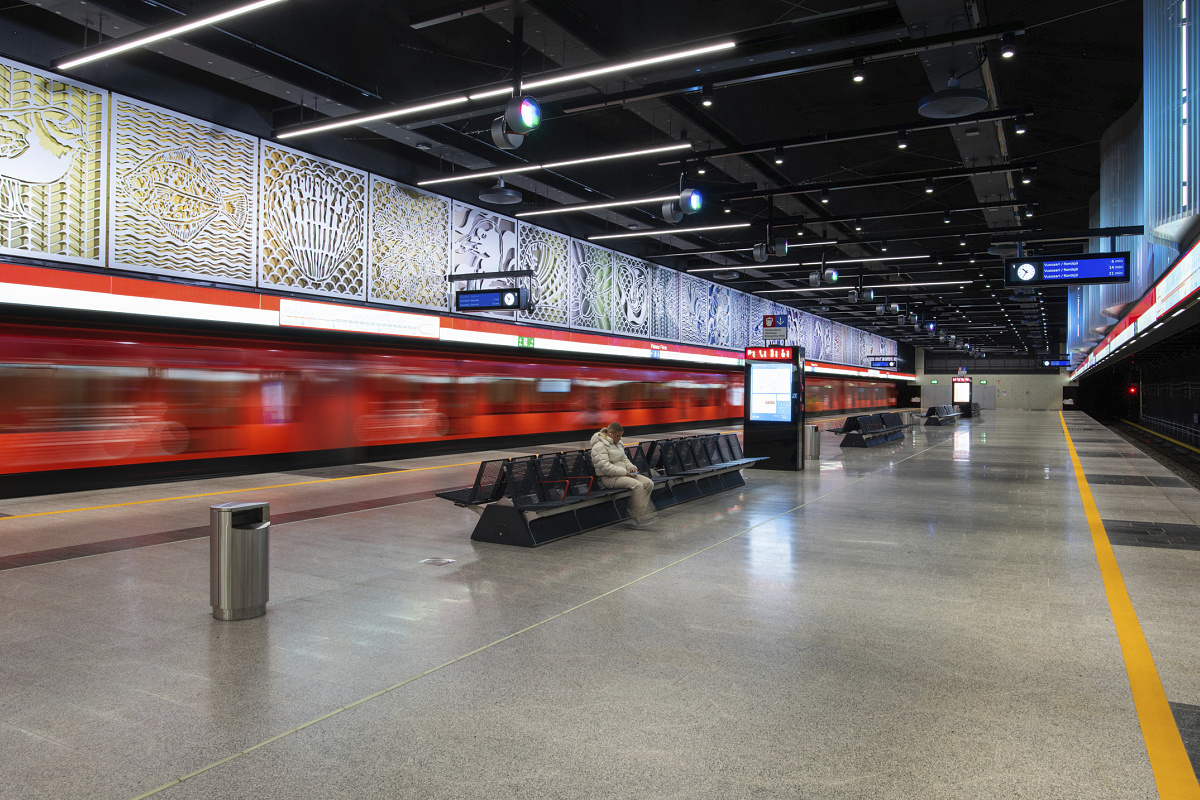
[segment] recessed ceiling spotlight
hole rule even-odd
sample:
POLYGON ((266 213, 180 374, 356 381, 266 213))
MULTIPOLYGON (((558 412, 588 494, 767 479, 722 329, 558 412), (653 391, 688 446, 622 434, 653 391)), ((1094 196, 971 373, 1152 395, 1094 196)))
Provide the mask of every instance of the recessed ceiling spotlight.
POLYGON ((1015 47, 1013 33, 1004 33, 1001 38, 1001 56, 1005 59, 1012 59, 1015 55, 1015 47))
POLYGON ((943 223, 947 224, 951 223, 951 211, 945 211, 943 218, 943 223))
POLYGON ((854 222, 854 227, 855 231, 862 231, 862 220, 857 218, 854 222))
POLYGON ((774 150, 774 162, 776 165, 780 165, 784 163, 784 151, 782 147, 776 147, 774 150))
POLYGON ((702 159, 698 162, 697 167, 697 174, 702 175, 706 174, 708 167, 708 162, 702 159))
POLYGON ((886 240, 882 240, 880 244, 880 250, 884 252, 888 251, 888 244, 886 240))
POLYGON ((908 145, 907 136, 905 130, 901 129, 898 134, 897 145, 898 149, 906 149, 908 145))
POLYGON ((852 76, 852 80, 857 83, 862 83, 865 79, 864 61, 860 58, 856 58, 853 62, 852 76))
POLYGON ((820 202, 824 204, 828 204, 830 197, 828 189, 822 189, 820 193, 820 202))
POLYGON ((1014 130, 1016 134, 1024 134, 1026 131, 1026 119, 1025 115, 1021 114, 1015 117, 1014 130))
POLYGON ((934 192, 935 188, 933 179, 926 179, 924 189, 925 193, 930 194, 934 192))
POLYGON ((1021 180, 1022 184, 1030 184, 1032 179, 1031 176, 1031 171, 1028 167, 1021 170, 1021 180))
POLYGON ((714 103, 713 88, 711 84, 707 84, 702 88, 701 103, 704 107, 711 107, 714 103))

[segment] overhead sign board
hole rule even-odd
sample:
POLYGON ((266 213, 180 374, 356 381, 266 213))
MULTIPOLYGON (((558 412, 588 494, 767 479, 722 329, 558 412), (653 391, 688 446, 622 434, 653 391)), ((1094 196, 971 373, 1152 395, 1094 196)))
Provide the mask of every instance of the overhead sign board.
POLYGON ((769 341, 781 341, 787 339, 788 331, 788 318, 785 313, 784 315, 764 315, 762 329, 764 342, 769 341))
POLYGON ((872 368, 887 369, 897 369, 897 360, 873 360, 869 363, 872 368))
POLYGON ((795 348, 789 347, 757 347, 745 349, 745 361, 779 361, 792 362, 796 360, 795 348))
POLYGON ((466 312, 526 309, 528 305, 528 288, 512 288, 510 289, 482 290, 468 290, 458 291, 455 295, 455 311, 466 312))
POLYGON ((1011 287, 1127 283, 1130 279, 1130 254, 1126 252, 1019 258, 1005 259, 1005 285, 1011 287))

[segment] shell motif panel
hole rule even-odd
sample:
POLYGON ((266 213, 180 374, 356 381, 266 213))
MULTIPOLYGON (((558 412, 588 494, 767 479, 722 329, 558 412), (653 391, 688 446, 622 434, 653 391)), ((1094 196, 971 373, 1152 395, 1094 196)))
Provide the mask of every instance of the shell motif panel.
POLYGON ((366 296, 367 205, 368 201, 366 173, 264 142, 261 146, 259 284, 285 287, 297 291, 362 298, 366 296))
POLYGON ((531 309, 518 314, 520 320, 539 323, 564 326, 568 324, 568 291, 569 287, 568 238, 559 234, 521 222, 519 230, 521 244, 520 257, 520 268, 533 270, 534 276, 530 283, 531 309))
POLYGON ((103 264, 107 160, 107 92, 0 59, 0 252, 22 255, 40 254, 75 263, 103 264))
POLYGON ((614 253, 581 241, 572 239, 569 244, 571 281, 569 310, 571 327, 608 331, 612 330, 612 318, 614 267, 614 253))
POLYGON ((617 332, 644 337, 649 335, 650 321, 650 302, 649 267, 647 263, 622 254, 614 254, 614 293, 613 328, 617 332))
POLYGON ((446 310, 450 289, 446 278, 450 260, 450 201, 371 175, 369 282, 369 297, 375 301, 446 310))
POLYGON ((679 313, 680 327, 680 341, 703 345, 708 344, 711 325, 711 314, 709 289, 713 285, 706 281, 684 273, 679 273, 680 299, 679 313))
MULTIPOLYGON (((451 219, 451 274, 464 276, 492 272, 505 272, 518 269, 518 232, 515 220, 455 201, 453 205, 451 219)), ((510 288, 524 284, 523 279, 483 278, 450 283, 450 302, 453 309, 453 296, 456 291, 510 288)), ((472 316, 513 321, 515 312, 478 312, 472 316)))
POLYGON ((255 282, 258 139, 120 96, 114 96, 112 133, 110 265, 134 270, 195 276, 246 285, 255 282))
POLYGON ((658 339, 679 340, 679 319, 676 313, 679 307, 678 292, 678 272, 672 269, 651 264, 649 274, 651 289, 651 328, 650 337, 658 339))

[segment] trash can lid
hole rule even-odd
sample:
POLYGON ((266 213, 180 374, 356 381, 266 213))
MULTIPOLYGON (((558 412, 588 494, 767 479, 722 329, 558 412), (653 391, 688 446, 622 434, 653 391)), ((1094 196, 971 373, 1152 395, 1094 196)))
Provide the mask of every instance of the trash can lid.
POLYGON ((211 505, 210 508, 214 510, 234 512, 232 511, 269 507, 269 502, 261 501, 263 502, 233 502, 211 505))

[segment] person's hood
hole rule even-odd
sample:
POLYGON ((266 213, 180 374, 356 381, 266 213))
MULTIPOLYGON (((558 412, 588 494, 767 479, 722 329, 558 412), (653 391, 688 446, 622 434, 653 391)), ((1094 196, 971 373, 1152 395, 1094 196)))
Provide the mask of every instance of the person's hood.
POLYGON ((612 444, 611 437, 608 435, 606 427, 592 435, 590 443, 593 447, 598 442, 602 440, 608 444, 612 444))

